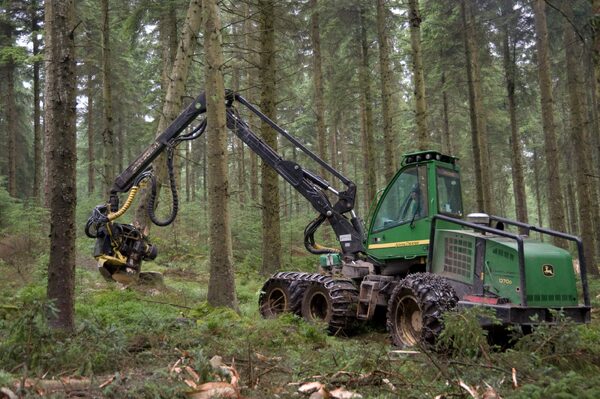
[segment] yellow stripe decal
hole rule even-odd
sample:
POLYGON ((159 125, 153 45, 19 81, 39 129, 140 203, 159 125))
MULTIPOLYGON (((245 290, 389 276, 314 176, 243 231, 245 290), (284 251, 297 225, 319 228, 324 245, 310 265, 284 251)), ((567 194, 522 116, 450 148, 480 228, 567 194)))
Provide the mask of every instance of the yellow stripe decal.
POLYGON ((413 246, 420 245, 425 245, 429 244, 429 240, 418 240, 414 241, 407 241, 387 243, 377 244, 370 244, 367 249, 378 249, 393 248, 413 246))

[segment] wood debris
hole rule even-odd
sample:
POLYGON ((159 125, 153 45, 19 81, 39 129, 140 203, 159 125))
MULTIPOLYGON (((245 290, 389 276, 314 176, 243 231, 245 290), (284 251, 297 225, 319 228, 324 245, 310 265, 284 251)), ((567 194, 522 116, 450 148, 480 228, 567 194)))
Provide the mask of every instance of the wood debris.
POLYGON ((362 395, 347 390, 343 388, 337 388, 332 390, 328 390, 324 384, 316 381, 303 384, 298 388, 298 392, 307 395, 311 394, 309 399, 358 399, 362 398, 362 395))
POLYGON ((173 365, 169 367, 169 373, 177 378, 193 390, 186 393, 186 396, 192 399, 227 398, 241 398, 239 390, 239 383, 240 379, 239 374, 233 365, 229 366, 224 363, 222 357, 216 356, 210 359, 209 363, 213 371, 210 378, 217 381, 201 383, 201 378, 199 373, 194 369, 193 358, 186 352, 180 352, 181 356, 173 365))
POLYGON ((187 397, 193 399, 201 399, 224 398, 235 398, 237 399, 241 397, 237 389, 228 383, 222 382, 209 382, 199 386, 193 391, 186 394, 187 397))
POLYGON ((474 399, 480 399, 477 390, 478 387, 474 387, 470 386, 467 384, 461 379, 460 381, 459 379, 459 386, 468 392, 470 396, 474 399))
POLYGON ((0 388, 0 398, 5 399, 18 399, 17 395, 11 390, 7 388, 3 387, 4 388, 0 388))
POLYGON ((516 369, 513 366, 512 371, 512 384, 514 389, 516 389, 518 388, 517 373, 516 369))

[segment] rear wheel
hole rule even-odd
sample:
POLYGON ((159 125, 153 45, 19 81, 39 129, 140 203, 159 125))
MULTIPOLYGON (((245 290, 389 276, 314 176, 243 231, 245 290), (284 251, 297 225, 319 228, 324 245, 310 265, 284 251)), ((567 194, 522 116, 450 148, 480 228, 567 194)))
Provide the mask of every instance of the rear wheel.
POLYGON ((264 284, 259 300, 259 307, 261 315, 268 318, 277 316, 290 310, 290 295, 289 282, 287 281, 270 279, 264 284))
POLYGON ((301 310, 303 317, 308 321, 313 322, 320 321, 328 323, 331 319, 333 311, 332 306, 332 301, 328 291, 323 285, 311 285, 305 292, 301 310))
POLYGON ((407 277, 398 284, 392 293, 388 304, 387 321, 387 327, 394 345, 402 347, 411 347, 420 343, 427 344, 433 344, 435 339, 442 329, 442 316, 444 312, 455 307, 458 301, 453 289, 443 277, 427 273, 416 273, 407 277))

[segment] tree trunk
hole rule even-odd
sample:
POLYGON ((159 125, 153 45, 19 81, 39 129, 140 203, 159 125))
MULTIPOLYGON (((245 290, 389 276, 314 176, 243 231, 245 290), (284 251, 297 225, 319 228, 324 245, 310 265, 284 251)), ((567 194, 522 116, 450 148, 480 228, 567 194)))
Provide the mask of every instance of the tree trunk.
POLYGON ((45 5, 45 77, 45 133, 48 140, 45 147, 48 160, 48 171, 50 191, 50 256, 48 268, 48 278, 47 295, 59 313, 48 313, 50 327, 71 331, 74 326, 75 240, 77 228, 75 224, 76 190, 76 64, 74 40, 74 30, 76 26, 74 18, 74 4, 72 0, 46 0, 45 5))
MULTIPOLYGON (((256 40, 253 39, 253 27, 250 7, 248 3, 244 1, 244 21, 243 26, 244 44, 246 49, 252 52, 246 56, 250 58, 250 65, 246 67, 246 74, 245 79, 247 83, 248 91, 248 99, 257 98, 254 94, 257 83, 256 75, 258 70, 253 66, 258 64, 256 52, 251 51, 256 48, 256 40)), ((252 202, 256 203, 258 200, 258 160, 257 156, 253 151, 249 151, 250 171, 249 182, 250 198, 252 202)), ((249 118, 250 125, 254 127, 254 114, 251 114, 249 118)))
POLYGON ((493 212, 491 200, 491 180, 489 172, 489 164, 490 160, 488 154, 486 122, 484 117, 482 91, 481 84, 481 75, 479 66, 477 46, 475 40, 476 36, 475 29, 475 20, 471 9, 472 3, 466 4, 466 0, 461 0, 461 12, 463 22, 466 62, 468 81, 472 144, 476 187, 476 200, 478 211, 493 212))
POLYGON ((384 148, 385 170, 384 174, 386 182, 390 182, 396 171, 396 136, 393 129, 393 116, 392 105, 393 103, 392 94, 394 90, 394 79, 390 61, 390 48, 386 18, 388 11, 383 0, 377 0, 377 27, 379 47, 380 78, 382 105, 384 148))
POLYGON ((203 0, 204 20, 204 43, 206 66, 206 78, 207 104, 207 139, 210 143, 208 158, 208 184, 211 194, 208 200, 210 241, 209 250, 210 275, 207 299, 211 306, 225 306, 237 309, 237 304, 232 259, 232 247, 228 203, 227 142, 227 135, 225 101, 225 91, 222 72, 223 62, 223 57, 221 45, 221 24, 219 10, 215 0, 203 0))
POLYGON ((370 204, 376 194, 376 180, 375 167, 373 121, 372 110, 371 87, 371 81, 370 77, 367 32, 367 24, 365 11, 362 7, 359 11, 360 35, 360 53, 359 76, 359 83, 361 94, 361 122, 364 153, 364 186, 366 189, 364 201, 365 209, 369 209, 370 204))
POLYGON ((185 160, 184 164, 185 170, 185 186, 186 198, 186 202, 190 202, 191 198, 191 169, 192 171, 191 164, 191 143, 188 142, 184 143, 185 147, 185 160))
POLYGON ((109 191, 115 176, 115 169, 116 151, 113 127, 111 74, 110 33, 109 0, 101 0, 102 36, 102 72, 103 90, 102 94, 103 100, 103 117, 104 121, 103 136, 103 149, 104 153, 103 162, 104 185, 105 193, 109 191))
POLYGON ((88 147, 87 148, 87 156, 88 166, 87 170, 88 184, 88 194, 92 194, 95 190, 95 151, 94 147, 95 142, 93 124, 94 119, 93 110, 93 82, 92 65, 88 60, 87 70, 88 68, 87 80, 86 84, 87 106, 86 114, 87 134, 88 147))
MULTIPOLYGON (((594 68, 595 86, 595 94, 596 114, 600 116, 600 0, 590 0, 592 4, 592 17, 591 24, 593 31, 593 45, 592 56, 594 68)), ((600 145, 597 150, 600 154, 600 145)))
POLYGON ((442 151, 452 155, 454 155, 453 145, 451 136, 449 120, 449 114, 448 99, 446 83, 446 78, 445 71, 442 71, 441 79, 442 91, 442 115, 443 123, 442 146, 442 151))
MULTIPOLYGON (((314 103, 316 119, 316 130, 318 155, 325 161, 327 161, 326 140, 325 114, 324 107, 324 95, 323 80, 319 23, 318 0, 310 0, 311 16, 311 35, 313 54, 312 60, 313 68, 314 103)), ((320 175, 325 176, 325 169, 320 166, 320 175)))
MULTIPOLYGON (((539 163, 542 162, 538 156, 539 153, 535 147, 533 149, 533 156, 532 160, 534 176, 534 187, 536 204, 537 212, 537 224, 540 226, 544 226, 543 218, 542 201, 542 195, 540 186, 541 178, 540 167, 539 163)), ((543 241, 543 235, 540 235, 540 240, 543 241)))
POLYGON ((17 117, 18 119, 15 97, 15 72, 16 66, 11 50, 14 44, 13 32, 15 28, 9 20, 2 18, 0 21, 0 39, 4 39, 0 42, 0 48, 5 48, 9 49, 6 55, 2 54, 4 56, 0 60, 0 78, 5 82, 4 91, 2 95, 4 110, 3 115, 5 119, 6 141, 7 148, 2 152, 7 155, 6 162, 7 162, 6 173, 8 180, 8 193, 13 197, 17 197, 16 182, 16 147, 17 117))
POLYGON ((564 24, 564 39, 567 82, 571 120, 571 143, 577 143, 579 157, 575 162, 575 178, 578 207, 578 217, 580 229, 579 233, 583 240, 585 261, 589 271, 593 274, 598 275, 596 261, 594 231, 592 208, 592 183, 587 175, 591 174, 590 168, 591 154, 591 147, 587 127, 584 123, 584 112, 579 88, 582 84, 582 74, 579 66, 582 59, 581 47, 576 38, 571 22, 573 18, 573 5, 563 1, 564 8, 569 20, 565 19, 564 24))
POLYGON ((15 63, 10 55, 4 66, 6 81, 6 92, 5 96, 6 102, 7 131, 8 155, 8 166, 7 170, 8 174, 8 193, 13 197, 17 197, 16 168, 16 134, 18 130, 17 126, 18 126, 17 120, 18 118, 15 99, 16 99, 15 90, 15 63))
MULTIPOLYGON (((547 198, 550 228, 559 231, 565 231, 565 220, 564 201, 561 188, 561 181, 559 173, 559 169, 556 165, 560 158, 557 145, 553 109, 553 100, 550 74, 551 70, 548 53, 548 35, 545 12, 545 0, 533 0, 533 6, 535 18, 536 44, 538 59, 538 74, 540 89, 544 136, 544 149, 547 166, 547 198)), ((566 246, 563 240, 554 238, 554 244, 562 247, 566 246)))
MULTIPOLYGON (((177 47, 177 51, 175 59, 169 79, 161 114, 160 115, 157 130, 158 137, 177 116, 181 110, 181 99, 184 93, 189 68, 191 63, 196 42, 196 36, 200 28, 202 21, 202 7, 201 0, 190 0, 189 6, 180 39, 177 47)), ((149 226, 146 207, 149 190, 143 190, 139 204, 135 214, 135 224, 143 231, 148 232, 149 226)), ((161 154, 153 164, 156 176, 159 182, 165 181, 167 175, 165 154, 161 154)), ((160 190, 160 186, 156 188, 160 190)))
MULTIPOLYGON (((262 185, 261 197, 262 207, 262 259, 261 274, 268 275, 281 267, 280 202, 279 198, 278 175, 269 165, 263 163, 261 167, 262 185)), ((275 32, 274 28, 275 12, 273 0, 258 0, 261 36, 260 40, 261 50, 260 54, 261 106, 262 112, 272 120, 276 120, 276 109, 275 104, 276 98, 275 83, 276 79, 275 60, 275 32)), ((261 120, 261 135, 264 141, 275 150, 277 150, 277 135, 265 122, 261 120)))
POLYGON ((166 3, 167 9, 160 17, 159 22, 159 36, 161 45, 163 66, 162 64, 161 88, 164 94, 166 93, 170 79, 170 75, 177 52, 177 22, 175 5, 173 1, 166 3))
POLYGON ((517 114, 515 94, 515 73, 516 67, 514 51, 517 43, 512 42, 512 51, 513 55, 511 58, 511 41, 509 23, 512 19, 512 1, 506 0, 502 4, 502 15, 505 20, 503 36, 503 61, 507 93, 511 135, 510 139, 512 156, 512 174, 516 216, 518 220, 524 223, 528 223, 527 200, 525 186, 523 169, 522 146, 517 121, 517 114))
POLYGON ((428 143, 427 111, 426 104, 424 75, 421 45, 421 34, 420 29, 421 19, 418 0, 409 0, 409 19, 411 39, 412 60, 413 72, 413 79, 416 110, 417 140, 417 145, 421 151, 427 149, 428 143))
MULTIPOLYGON (((40 68, 41 62, 37 60, 33 64, 33 115, 34 137, 34 163, 33 186, 33 191, 32 196, 39 201, 41 188, 42 176, 42 137, 41 126, 40 87, 40 68)), ((38 35, 39 31, 38 2, 34 1, 31 9, 32 49, 32 53, 34 57, 40 54, 39 46, 40 46, 38 35)))

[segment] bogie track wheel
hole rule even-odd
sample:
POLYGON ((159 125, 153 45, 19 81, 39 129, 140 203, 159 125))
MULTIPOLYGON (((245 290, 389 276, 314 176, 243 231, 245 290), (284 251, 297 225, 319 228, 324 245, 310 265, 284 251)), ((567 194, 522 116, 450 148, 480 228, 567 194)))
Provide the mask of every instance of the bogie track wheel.
POLYGON ((352 281, 334 279, 330 277, 316 274, 309 279, 311 280, 306 286, 301 305, 301 314, 304 319, 310 322, 323 322, 327 324, 327 329, 329 333, 334 335, 348 333, 354 328, 356 309, 356 304, 358 300, 358 290, 352 281))
POLYGON ((411 347, 420 344, 432 345, 442 329, 442 316, 444 312, 455 307, 458 301, 453 289, 443 277, 427 273, 416 273, 407 277, 398 284, 393 291, 388 303, 387 320, 387 327, 392 339, 393 344, 400 347, 411 347))
POLYGON ((308 287, 303 298, 301 311, 303 316, 307 321, 316 322, 321 321, 327 323, 331 320, 333 311, 331 298, 328 290, 322 285, 313 284, 308 287))
POLYGON ((269 279, 264 285, 259 300, 259 309, 262 316, 268 318, 275 317, 290 310, 290 282, 285 280, 273 279, 269 279))

